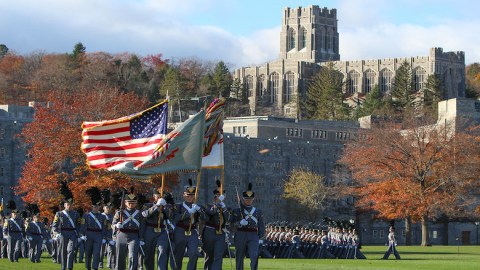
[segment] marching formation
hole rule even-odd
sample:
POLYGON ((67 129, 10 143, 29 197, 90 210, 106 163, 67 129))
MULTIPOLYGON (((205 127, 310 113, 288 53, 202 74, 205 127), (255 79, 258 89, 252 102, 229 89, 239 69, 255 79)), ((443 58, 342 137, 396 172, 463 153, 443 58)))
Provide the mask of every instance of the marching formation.
POLYGON ((56 214, 51 225, 46 218, 39 222, 40 210, 36 204, 29 205, 20 214, 13 200, 8 203, 9 214, 3 217, 3 235, 0 256, 14 263, 21 258, 27 258, 33 263, 40 263, 40 255, 44 249, 62 269, 73 269, 75 262, 85 263, 85 269, 96 269, 103 268, 123 270, 128 268, 132 270, 143 269, 182 269, 183 257, 188 256, 187 270, 196 269, 197 259, 202 253, 198 251, 200 246, 204 257, 204 269, 222 269, 223 259, 227 253, 233 268, 232 258, 235 257, 236 269, 243 269, 244 258, 248 255, 251 269, 258 269, 258 259, 265 232, 262 211, 253 206, 255 195, 250 184, 242 194, 242 200, 237 192, 238 206, 230 209, 224 204, 225 195, 219 180, 214 192, 214 201, 204 206, 196 203, 196 188, 190 179, 183 193, 183 202, 175 203, 172 194, 160 188, 154 192, 150 203, 143 194, 135 194, 133 188, 112 194, 109 189, 101 190, 96 187, 89 188, 85 193, 91 198, 91 208, 84 214, 82 209, 74 208, 74 198, 66 182, 62 182, 60 191, 63 197, 62 209, 51 209, 56 214), (230 244, 233 237, 236 251, 233 255, 230 244))

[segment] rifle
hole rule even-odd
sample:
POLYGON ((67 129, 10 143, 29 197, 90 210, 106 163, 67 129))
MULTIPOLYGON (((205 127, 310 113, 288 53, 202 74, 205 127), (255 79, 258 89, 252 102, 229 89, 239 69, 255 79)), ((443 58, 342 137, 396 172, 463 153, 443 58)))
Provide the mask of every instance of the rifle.
POLYGON ((122 188, 122 195, 120 208, 119 212, 120 210, 120 218, 119 216, 120 223, 123 223, 123 210, 124 204, 125 192, 125 188, 122 188))
POLYGON ((244 219, 242 209, 239 195, 237 186, 235 186, 237 199, 239 210, 240 214, 242 218, 243 219, 244 219))

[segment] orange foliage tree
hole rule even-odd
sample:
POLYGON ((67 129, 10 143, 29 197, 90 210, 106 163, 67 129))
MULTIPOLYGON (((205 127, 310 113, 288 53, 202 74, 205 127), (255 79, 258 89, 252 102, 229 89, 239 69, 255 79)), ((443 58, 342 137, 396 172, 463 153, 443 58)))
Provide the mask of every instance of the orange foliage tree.
POLYGON ((99 87, 93 90, 80 89, 74 92, 58 91, 52 92, 47 96, 48 104, 36 107, 33 122, 25 126, 21 134, 23 139, 29 147, 28 152, 29 158, 24 167, 22 176, 16 189, 16 193, 21 196, 24 201, 30 203, 38 203, 43 213, 47 213, 50 208, 59 204, 62 198, 59 192, 59 181, 67 181, 76 201, 76 207, 86 208, 91 204, 84 191, 93 185, 101 188, 109 188, 114 192, 117 187, 126 187, 135 186, 137 192, 145 191, 153 186, 151 184, 132 179, 128 176, 104 171, 93 171, 88 168, 84 154, 80 148, 82 141, 81 134, 82 130, 81 125, 83 121, 95 121, 113 119, 140 111, 148 107, 147 100, 139 98, 133 94, 121 92, 115 89, 99 87))
POLYGON ((455 127, 448 124, 424 125, 422 121, 412 120, 401 124, 385 121, 359 135, 357 139, 347 143, 345 151, 340 161, 344 165, 351 171, 353 182, 352 193, 357 197, 356 206, 363 210, 374 210, 379 218, 392 219, 402 218, 422 223, 422 245, 428 245, 428 221, 443 214, 447 215, 468 217, 472 206, 478 204, 476 191, 479 186, 480 164, 479 128, 472 128, 462 131, 454 130, 455 127))

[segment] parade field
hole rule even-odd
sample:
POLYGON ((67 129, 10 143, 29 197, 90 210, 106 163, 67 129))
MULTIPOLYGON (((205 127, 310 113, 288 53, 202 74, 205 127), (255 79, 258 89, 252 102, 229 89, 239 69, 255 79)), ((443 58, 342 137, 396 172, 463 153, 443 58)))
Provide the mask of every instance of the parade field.
MULTIPOLYGON (((326 269, 379 269, 430 269, 435 270, 450 269, 479 269, 480 261, 480 246, 445 246, 423 247, 414 246, 410 247, 399 246, 397 247, 402 259, 397 261, 392 255, 389 260, 381 260, 386 248, 385 246, 367 246, 362 249, 368 260, 314 259, 260 259, 259 264, 259 269, 280 269, 290 270, 303 269, 307 270, 326 269)), ((60 265, 52 263, 51 259, 44 254, 41 263, 32 263, 26 259, 20 259, 20 263, 11 263, 5 259, 0 259, 0 269, 43 269, 47 270, 61 269, 60 265)), ((231 269, 229 258, 225 258, 223 269, 227 270, 231 269)), ((76 263, 73 269, 85 269, 84 264, 76 263)), ((203 258, 199 258, 198 263, 198 269, 203 269, 203 258)), ((247 258, 245 262, 246 269, 249 269, 249 262, 247 258)), ((186 258, 183 266, 186 267, 186 258)), ((235 264, 233 260, 233 268, 235 264)))

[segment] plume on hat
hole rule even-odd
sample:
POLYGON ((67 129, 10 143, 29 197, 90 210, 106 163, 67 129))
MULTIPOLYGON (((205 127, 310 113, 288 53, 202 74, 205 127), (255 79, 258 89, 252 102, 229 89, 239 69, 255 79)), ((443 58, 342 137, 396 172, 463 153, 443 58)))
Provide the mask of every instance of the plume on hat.
POLYGON ((108 189, 103 189, 101 192, 101 196, 102 200, 105 205, 109 204, 111 200, 111 191, 108 189))
POLYGON ((60 192, 62 196, 63 196, 65 200, 73 199, 73 193, 71 191, 68 186, 67 181, 61 181, 60 184, 61 184, 60 188, 60 192))
POLYGON ((12 210, 16 210, 17 208, 16 209, 16 205, 15 201, 11 200, 9 200, 7 204, 7 209, 12 210))
POLYGON ((100 189, 97 187, 91 187, 85 191, 88 196, 90 197, 92 204, 92 205, 96 205, 98 203, 102 201, 102 198, 100 189))

